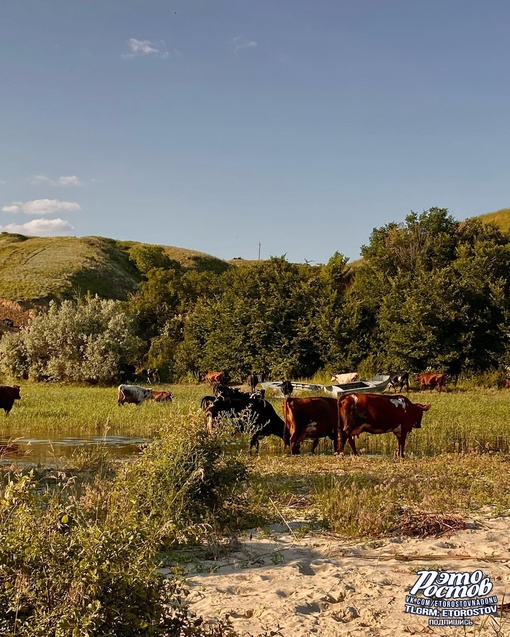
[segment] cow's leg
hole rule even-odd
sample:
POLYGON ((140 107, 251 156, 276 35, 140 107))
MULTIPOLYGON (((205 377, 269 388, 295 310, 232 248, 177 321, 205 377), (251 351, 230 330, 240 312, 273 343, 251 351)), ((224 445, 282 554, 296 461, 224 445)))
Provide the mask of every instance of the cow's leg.
POLYGON ((345 443, 348 437, 347 436, 343 431, 341 431, 337 434, 336 439, 335 455, 341 455, 344 453, 345 443))
POLYGON ((295 433, 291 435, 290 440, 290 447, 291 455, 298 455, 300 452, 300 446, 298 438, 295 433))
POLYGON ((396 438, 397 436, 398 444, 398 454, 397 454, 399 458, 403 458, 404 456, 404 450, 407 433, 402 431, 398 433, 394 431, 396 438))
POLYGON ((212 435, 214 434, 213 421, 214 420, 212 416, 213 415, 209 413, 207 416, 207 425, 206 423, 207 429, 209 434, 212 435))
POLYGON ((356 448, 355 439, 354 437, 350 436, 348 439, 350 445, 353 453, 355 456, 359 455, 356 448))

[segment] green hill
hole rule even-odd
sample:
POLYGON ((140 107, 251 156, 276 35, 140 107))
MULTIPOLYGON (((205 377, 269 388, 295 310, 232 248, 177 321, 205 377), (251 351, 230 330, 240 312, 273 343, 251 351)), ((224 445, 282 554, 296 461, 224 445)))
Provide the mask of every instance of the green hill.
POLYGON ((492 222, 499 226, 502 230, 506 232, 510 232, 510 208, 505 208, 498 211, 481 215, 478 217, 481 221, 489 223, 492 222))
MULTIPOLYGON (((138 288, 141 277, 135 265, 129 258, 129 250, 137 242, 123 242, 101 237, 53 237, 49 238, 29 237, 17 234, 0 233, 0 297, 29 304, 45 303, 52 299, 62 299, 90 293, 106 298, 124 299, 138 288)), ((221 271, 230 267, 226 262, 201 252, 168 246, 163 246, 168 255, 189 269, 221 271)))

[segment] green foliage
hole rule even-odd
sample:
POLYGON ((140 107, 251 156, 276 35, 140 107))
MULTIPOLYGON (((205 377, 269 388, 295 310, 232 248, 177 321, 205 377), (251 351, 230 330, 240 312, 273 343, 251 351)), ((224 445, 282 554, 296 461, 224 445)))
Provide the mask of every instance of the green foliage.
POLYGON ((32 319, 28 328, 19 333, 5 335, 0 342, 0 369, 12 377, 30 377, 36 380, 79 381, 105 383, 118 378, 120 366, 135 359, 139 344, 134 332, 132 319, 126 315, 121 302, 88 297, 81 302, 64 301, 60 305, 52 301, 47 311, 39 314, 32 319))
POLYGON ((321 352, 327 349, 322 339, 329 339, 334 329, 325 330, 329 309, 338 301, 330 291, 339 287, 336 277, 344 284, 340 272, 345 264, 342 257, 339 265, 331 265, 331 272, 288 263, 284 258, 272 258, 255 266, 234 269, 222 275, 222 295, 199 300, 185 322, 183 342, 179 346, 177 354, 178 371, 183 373, 188 369, 196 370, 213 368, 228 369, 232 376, 240 382, 252 369, 267 369, 275 376, 299 377, 313 374, 324 362, 321 352), (324 315, 319 331, 315 319, 322 311, 324 315))
POLYGON ((79 635, 94 637, 149 635, 199 637, 215 633, 201 626, 187 608, 185 591, 177 579, 162 576, 156 571, 158 551, 166 545, 197 539, 212 528, 221 529, 230 518, 229 506, 235 508, 240 482, 246 478, 246 469, 240 462, 224 458, 218 440, 201 433, 200 427, 192 425, 187 431, 180 427, 149 449, 141 459, 114 471, 94 473, 90 466, 85 474, 54 473, 50 480, 33 472, 8 474, 0 491, 0 631, 2 635, 65 637, 79 635))
POLYGON ((349 351, 353 364, 360 364, 366 357, 378 351, 378 363, 383 367, 422 370, 428 366, 449 371, 461 366, 466 370, 481 371, 502 363, 508 349, 508 323, 510 307, 510 240, 495 227, 473 220, 459 225, 444 210, 435 208, 419 216, 413 213, 406 218, 406 225, 390 224, 373 232, 370 245, 363 249, 364 261, 358 268, 346 307, 349 329, 352 336, 349 351))

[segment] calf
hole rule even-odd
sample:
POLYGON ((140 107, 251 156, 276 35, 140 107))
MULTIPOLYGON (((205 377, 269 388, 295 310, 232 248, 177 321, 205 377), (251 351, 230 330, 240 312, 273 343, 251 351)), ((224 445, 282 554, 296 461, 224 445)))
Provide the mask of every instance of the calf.
POLYGON ((403 458, 406 438, 413 428, 421 428, 423 412, 430 410, 430 405, 425 405, 412 403, 407 397, 400 395, 393 396, 377 394, 365 394, 353 393, 338 397, 339 434, 337 440, 337 453, 343 453, 345 441, 366 432, 373 434, 394 433, 398 440, 398 456, 403 458))
MULTIPOLYGON (((320 438, 328 437, 333 440, 335 451, 338 446, 337 442, 339 421, 337 399, 330 397, 313 397, 299 398, 287 397, 284 401, 282 407, 289 438, 291 455, 300 454, 300 445, 306 439, 313 439, 312 454, 318 445, 320 438)), ((350 440, 351 447, 356 455, 354 441, 350 440)))
POLYGON ((126 403, 130 403, 138 405, 142 404, 145 400, 153 398, 154 393, 152 389, 148 389, 135 385, 120 384, 118 388, 118 405, 121 406, 126 403))
POLYGON ((21 400, 20 391, 20 386, 16 385, 12 386, 2 385, 0 388, 0 409, 4 409, 6 415, 8 415, 12 408, 15 400, 21 400))
POLYGON ((151 398, 154 402, 172 402, 172 401, 174 397, 173 393, 170 391, 160 391, 152 390, 152 394, 153 394, 151 398))
POLYGON ((418 380, 420 388, 420 392, 423 389, 430 388, 431 391, 437 387, 440 393, 446 386, 446 375, 441 373, 428 373, 419 375, 418 380))

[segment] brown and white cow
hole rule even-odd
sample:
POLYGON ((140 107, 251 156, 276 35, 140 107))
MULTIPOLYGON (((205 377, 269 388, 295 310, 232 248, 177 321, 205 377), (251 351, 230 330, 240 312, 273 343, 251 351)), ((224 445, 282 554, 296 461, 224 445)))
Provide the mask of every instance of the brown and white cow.
POLYGON ((418 380, 420 388, 420 392, 423 389, 430 388, 431 392, 436 387, 440 393, 442 389, 446 387, 446 375, 442 373, 427 373, 419 375, 418 380))
POLYGON ((342 374, 335 374, 331 376, 331 381, 341 384, 359 381, 359 377, 357 373, 344 373, 342 374))
POLYGON ((4 409, 6 415, 8 415, 12 408, 15 400, 21 400, 20 390, 20 386, 16 385, 12 386, 2 385, 0 388, 0 409, 4 409))
POLYGON ((152 389, 148 389, 135 385, 120 384, 118 388, 118 405, 121 406, 126 403, 129 403, 138 405, 142 404, 145 400, 153 398, 154 393, 152 389))
POLYGON ((405 395, 391 395, 351 393, 338 398, 339 430, 337 440, 337 452, 342 453, 347 440, 366 432, 373 434, 394 433, 398 440, 398 456, 403 458, 405 444, 407 435, 415 428, 421 428, 421 424, 423 413, 429 410, 431 406, 411 402, 405 395))
MULTIPOLYGON (((301 443, 306 439, 313 439, 312 454, 318 445, 320 438, 328 437, 333 440, 334 448, 338 449, 337 436, 339 419, 338 414, 337 399, 332 397, 308 397, 302 398, 286 397, 282 405, 284 417, 289 438, 290 449, 292 455, 299 454, 301 443)), ((351 441, 352 452, 356 453, 355 447, 351 441)))

